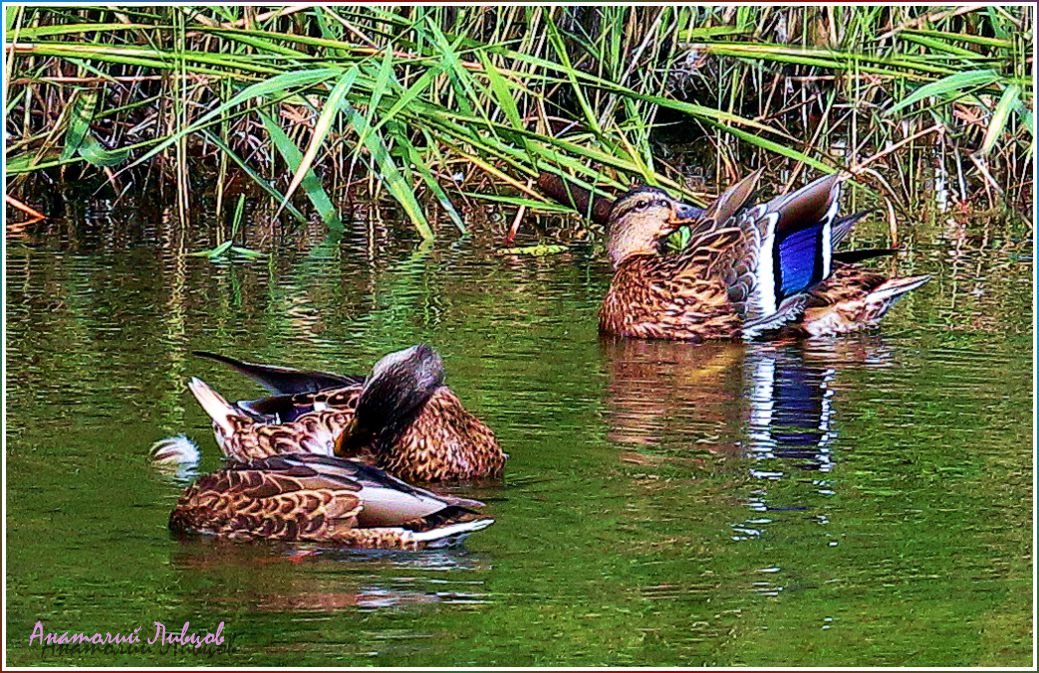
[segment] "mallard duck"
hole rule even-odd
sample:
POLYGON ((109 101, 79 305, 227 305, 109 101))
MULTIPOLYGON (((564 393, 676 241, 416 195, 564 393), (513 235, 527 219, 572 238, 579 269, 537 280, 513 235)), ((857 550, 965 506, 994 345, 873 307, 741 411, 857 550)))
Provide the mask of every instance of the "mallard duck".
POLYGON ((492 524, 494 519, 480 517, 475 510, 484 505, 478 501, 438 494, 409 485, 379 469, 355 461, 311 454, 275 455, 242 463, 229 463, 227 467, 197 480, 180 498, 169 518, 169 526, 174 532, 204 534, 242 540, 262 539, 328 543, 352 547, 412 550, 447 546, 461 542, 465 537, 492 524))
POLYGON ((306 452, 360 459, 408 481, 431 482, 500 477, 507 457, 490 428, 466 410, 457 396, 444 383, 443 363, 434 349, 422 344, 384 356, 373 368, 367 379, 242 362, 233 358, 201 352, 196 354, 225 363, 277 394, 257 400, 230 403, 197 377, 190 381, 189 388, 212 419, 218 444, 229 459, 245 462, 278 454, 306 452))
POLYGON ((609 215, 608 251, 615 272, 600 311, 601 332, 639 338, 702 341, 708 339, 754 339, 786 335, 815 336, 837 335, 873 327, 902 295, 928 282, 929 276, 890 278, 844 260, 857 260, 891 251, 836 253, 833 248, 865 213, 837 218, 840 177, 827 176, 763 204, 744 208, 760 177, 760 170, 723 193, 706 211, 679 202, 660 189, 649 187, 636 188, 616 200, 609 215), (680 252, 667 252, 664 241, 681 226, 691 226, 689 242, 680 252))

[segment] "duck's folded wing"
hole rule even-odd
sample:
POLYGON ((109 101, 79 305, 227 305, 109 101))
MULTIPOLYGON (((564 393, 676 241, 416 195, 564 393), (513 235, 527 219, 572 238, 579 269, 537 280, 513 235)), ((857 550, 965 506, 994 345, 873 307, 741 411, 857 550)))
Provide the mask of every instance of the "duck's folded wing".
POLYGON ((265 459, 233 465, 201 478, 183 494, 170 518, 170 527, 176 530, 215 534, 231 537, 256 537, 287 540, 323 540, 333 536, 333 531, 354 528, 363 506, 361 495, 362 485, 338 473, 324 473, 290 457, 275 456, 265 459))
MULTIPOLYGON (((713 259, 706 267, 706 273, 724 283, 729 302, 744 322, 744 337, 751 338, 798 316, 805 302, 798 295, 829 275, 832 262, 832 229, 837 210, 839 177, 828 175, 796 191, 748 209, 739 210, 751 192, 745 181, 730 190, 707 212, 734 213, 727 223, 702 233, 698 240, 692 241, 686 255, 691 258, 710 249, 713 259)), ((690 269, 705 272, 704 263, 690 265, 690 269)))
POLYGON ((305 393, 315 393, 319 391, 363 384, 364 376, 350 376, 314 370, 301 370, 285 367, 245 362, 228 356, 202 351, 193 351, 194 355, 224 364, 255 381, 273 393, 291 395, 305 393))
POLYGON ((475 513, 475 509, 483 506, 482 502, 445 494, 438 494, 409 484, 377 468, 359 462, 317 455, 300 455, 293 458, 329 477, 350 481, 359 485, 363 508, 357 517, 360 527, 384 527, 414 524, 433 517, 444 519, 475 513))
POLYGON ((754 192, 764 169, 759 169, 726 190, 715 199, 704 211, 701 217, 691 230, 690 247, 694 247, 694 241, 696 237, 729 225, 731 220, 743 209, 754 192))

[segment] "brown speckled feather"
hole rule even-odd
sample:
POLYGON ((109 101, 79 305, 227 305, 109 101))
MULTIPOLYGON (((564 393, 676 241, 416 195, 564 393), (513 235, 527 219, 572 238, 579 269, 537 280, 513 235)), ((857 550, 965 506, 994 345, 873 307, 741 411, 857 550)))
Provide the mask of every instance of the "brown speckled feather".
POLYGON ((639 191, 620 198, 611 213, 623 215, 624 220, 611 221, 608 248, 615 271, 600 310, 600 332, 640 338, 690 340, 756 338, 781 333, 813 335, 836 334, 874 326, 900 296, 925 282, 927 278, 892 279, 833 261, 832 243, 840 240, 863 214, 836 219, 840 176, 823 177, 794 192, 776 197, 767 203, 744 209, 759 175, 752 175, 726 191, 691 226, 691 238, 682 252, 668 253, 662 242, 682 221, 678 215, 684 206, 671 199, 671 208, 638 208, 639 191))
POLYGON ((738 336, 741 323, 739 316, 729 298, 724 277, 711 271, 718 258, 718 250, 740 235, 737 229, 707 232, 699 238, 698 246, 689 246, 684 253, 669 255, 634 255, 624 260, 617 268, 600 311, 600 328, 603 332, 642 338, 679 339, 701 341, 718 335, 738 336))
MULTIPOLYGON (((387 470, 407 481, 428 482, 467 480, 500 477, 507 457, 490 428, 466 410, 455 394, 448 387, 441 387, 398 435, 389 437, 377 437, 362 446, 351 446, 339 455, 360 459, 387 470)), ((311 412, 285 424, 262 424, 243 417, 230 436, 224 439, 227 455, 236 460, 247 460, 303 451, 331 456, 335 439, 351 426, 356 396, 342 406, 330 401, 324 410, 311 412)), ((215 431, 220 435, 220 427, 215 424, 215 431)))
POLYGON ((170 526, 173 530, 213 534, 236 539, 264 538, 269 539, 326 541, 354 528, 362 508, 359 483, 336 473, 324 474, 305 463, 275 458, 234 465, 201 478, 183 494, 170 517, 170 526))
POLYGON ((483 504, 451 496, 442 496, 409 485, 377 469, 352 461, 306 454, 294 454, 235 464, 201 478, 184 492, 170 517, 170 529, 179 532, 209 534, 232 539, 261 539, 322 542, 361 547, 417 549, 429 545, 449 543, 491 523, 489 519, 476 518, 474 508, 483 504))
MULTIPOLYGON (((303 414, 290 421, 266 420, 242 409, 244 403, 230 404, 203 383, 192 381, 192 390, 214 421, 214 433, 226 456, 237 461, 247 461, 292 453, 306 452, 354 458, 388 470, 408 481, 431 482, 500 478, 507 458, 491 429, 467 410, 450 388, 442 385, 435 387, 429 397, 403 419, 393 419, 384 431, 365 433, 356 431, 355 414, 363 389, 362 385, 280 397, 277 405, 292 409, 292 415, 303 414)), ((264 398, 247 404, 252 409, 266 409, 272 406, 264 398)), ((293 372, 286 368, 277 368, 279 372, 293 372)))
POLYGON ((417 416, 393 442, 374 447, 375 457, 374 463, 408 481, 432 482, 500 477, 507 458, 491 429, 466 410, 457 396, 448 387, 441 387, 430 398, 417 416))
POLYGON ((781 334, 785 336, 826 336, 850 333, 875 327, 891 307, 908 292, 921 286, 929 280, 928 275, 890 278, 883 274, 868 270, 858 265, 837 263, 834 268, 832 275, 820 283, 811 291, 802 319, 783 328, 781 334))

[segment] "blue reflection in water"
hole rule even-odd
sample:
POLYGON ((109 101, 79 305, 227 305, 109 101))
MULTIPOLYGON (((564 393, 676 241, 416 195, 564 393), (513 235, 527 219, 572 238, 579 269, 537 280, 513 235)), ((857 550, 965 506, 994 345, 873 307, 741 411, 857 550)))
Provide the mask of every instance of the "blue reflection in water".
MULTIPOLYGON (((745 453, 754 458, 761 459, 779 458, 798 461, 797 467, 827 472, 832 468, 831 446, 836 435, 831 425, 833 392, 829 387, 837 371, 831 366, 808 366, 800 347, 784 348, 751 348, 744 363, 747 394, 750 405, 745 453)), ((783 473, 753 468, 751 473, 760 478, 780 478, 783 473)))
MULTIPOLYGON (((750 475, 762 484, 752 492, 747 505, 754 515, 732 525, 732 539, 736 541, 758 540, 765 536, 768 527, 786 512, 807 512, 810 520, 825 527, 832 523, 827 512, 814 512, 809 502, 816 496, 832 496, 835 492, 828 474, 834 469, 838 430, 834 422, 834 408, 841 402, 834 387, 841 371, 856 368, 889 366, 893 360, 891 350, 877 337, 864 336, 859 338, 826 340, 793 344, 757 344, 749 347, 744 362, 744 389, 749 406, 742 452, 756 463, 749 468, 750 475), (807 482, 808 489, 795 492, 795 502, 789 502, 790 488, 782 490, 785 503, 777 504, 770 495, 778 481, 790 478, 792 467, 801 473, 814 471, 822 474, 807 482)), ((752 582, 753 591, 765 595, 777 595, 784 587, 771 579, 752 582)), ((824 532, 825 545, 831 547, 839 543, 824 532)), ((782 569, 770 568, 769 573, 777 573, 782 569)))
MULTIPOLYGON (((753 514, 729 526, 728 535, 737 542, 766 538, 768 529, 781 521, 795 524, 806 519, 825 527, 831 522, 828 512, 818 511, 821 497, 825 500, 836 492, 831 474, 837 463, 839 428, 835 420, 841 401, 839 388, 841 376, 857 369, 892 366, 893 351, 879 336, 861 335, 846 338, 803 342, 746 344, 738 343, 688 344, 684 343, 604 340, 602 346, 607 374, 605 409, 608 424, 607 437, 617 443, 638 446, 637 456, 630 460, 644 464, 684 464, 691 448, 743 460, 754 487, 744 502, 753 514)), ((775 588, 775 582, 755 582, 755 591, 767 585, 766 594, 775 588)), ((821 544, 836 545, 826 532, 821 544)))

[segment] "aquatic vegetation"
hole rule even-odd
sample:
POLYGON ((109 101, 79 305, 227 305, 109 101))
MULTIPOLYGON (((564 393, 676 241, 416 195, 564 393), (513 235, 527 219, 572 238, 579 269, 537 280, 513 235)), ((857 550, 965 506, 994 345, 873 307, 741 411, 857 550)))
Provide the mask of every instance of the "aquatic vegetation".
MULTIPOLYGON (((272 213, 303 223, 311 211, 334 233, 343 230, 339 206, 356 186, 389 196, 423 238, 432 238, 440 220, 465 230, 460 206, 479 198, 534 212, 559 211, 533 185, 541 173, 556 174, 599 193, 616 193, 637 182, 666 187, 698 203, 753 165, 778 171, 787 160, 825 172, 848 168, 896 210, 938 187, 966 205, 984 193, 990 206, 1005 200, 1017 206, 1030 199, 1033 85, 1029 75, 1034 13, 1027 7, 696 7, 281 7, 38 7, 7 8, 6 165, 14 187, 32 191, 26 180, 90 177, 119 194, 155 174, 175 185, 179 217, 190 222, 200 183, 216 190, 217 211, 245 180, 272 203, 272 213), (706 180, 692 181, 682 166, 705 161, 675 152, 680 143, 710 150, 706 180)), ((784 180, 792 185, 801 171, 796 167, 784 180)))

